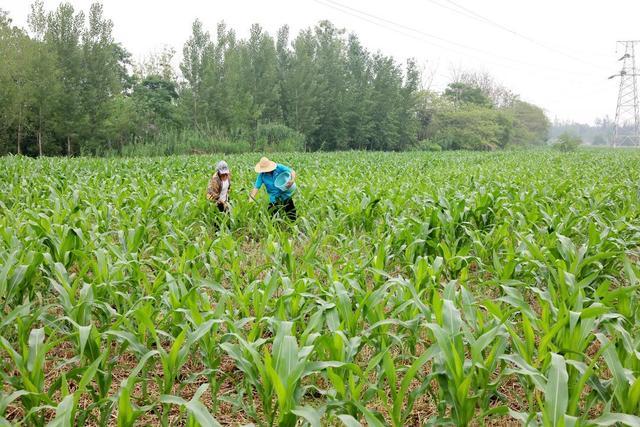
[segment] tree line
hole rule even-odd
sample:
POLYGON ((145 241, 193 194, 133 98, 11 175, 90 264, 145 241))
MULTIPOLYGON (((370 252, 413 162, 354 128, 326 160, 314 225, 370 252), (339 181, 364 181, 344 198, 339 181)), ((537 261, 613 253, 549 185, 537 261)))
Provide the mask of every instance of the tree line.
POLYGON ((105 16, 101 3, 93 3, 86 15, 66 2, 49 12, 40 0, 32 4, 27 29, 15 27, 7 13, 0 10, 0 130, 0 154, 53 155, 87 155, 133 152, 144 146, 147 152, 157 154, 183 152, 197 147, 199 151, 298 150, 362 150, 461 149, 484 150, 545 143, 550 124, 541 108, 525 102, 484 73, 458 73, 442 94, 423 88, 423 76, 413 59, 401 64, 392 57, 366 49, 355 34, 350 34, 325 20, 292 36, 285 25, 273 36, 256 24, 251 27, 248 38, 238 37, 233 29, 220 22, 212 36, 198 19, 193 23, 191 35, 184 45, 179 71, 171 66, 175 52, 171 48, 152 55, 141 63, 134 63, 125 47, 113 39, 113 22, 105 16))
MULTIPOLYGON (((598 146, 602 146, 609 145, 613 136, 615 126, 615 122, 607 116, 601 118, 597 118, 593 124, 588 124, 569 121, 564 121, 554 120, 549 133, 550 139, 555 139, 564 133, 568 133, 580 137, 587 144, 598 146)), ((632 133, 632 126, 629 126, 624 128, 627 133, 632 133)))

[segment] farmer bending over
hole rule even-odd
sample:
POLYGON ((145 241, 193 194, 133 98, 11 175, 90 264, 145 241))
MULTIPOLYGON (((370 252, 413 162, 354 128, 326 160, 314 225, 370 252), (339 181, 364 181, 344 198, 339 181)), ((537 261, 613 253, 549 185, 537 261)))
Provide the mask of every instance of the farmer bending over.
POLYGON ((228 212, 229 208, 228 200, 229 198, 229 192, 231 183, 229 167, 225 161, 219 161, 216 166, 216 172, 212 177, 209 183, 207 191, 207 199, 211 201, 215 201, 220 212, 228 212))
POLYGON ((250 197, 250 201, 254 200, 261 186, 264 185, 269 196, 270 202, 269 207, 269 211, 272 215, 276 215, 280 211, 284 211, 290 220, 295 220, 297 215, 292 196, 295 191, 295 184, 296 174, 294 170, 284 165, 275 163, 263 156, 255 166, 255 170, 258 174, 254 187, 251 192, 250 197))

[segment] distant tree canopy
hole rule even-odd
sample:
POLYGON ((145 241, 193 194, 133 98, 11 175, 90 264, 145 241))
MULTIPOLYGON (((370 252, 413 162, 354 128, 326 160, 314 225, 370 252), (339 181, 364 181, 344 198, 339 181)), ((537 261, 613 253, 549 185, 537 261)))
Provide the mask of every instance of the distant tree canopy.
POLYGON ((598 146, 609 145, 614 132, 614 122, 610 117, 597 118, 593 124, 587 124, 572 122, 562 122, 555 119, 550 130, 550 136, 552 140, 558 139, 560 135, 567 132, 574 135, 578 136, 583 140, 585 144, 589 144, 598 146))
POLYGON ((423 140, 438 144, 443 149, 491 150, 515 146, 532 146, 544 144, 547 140, 550 123, 543 110, 535 105, 521 101, 515 95, 505 96, 503 91, 499 97, 493 96, 498 92, 486 86, 482 88, 471 83, 456 82, 449 84, 441 98, 430 98, 437 103, 424 109, 432 113, 418 115, 426 130, 421 134, 423 140))
POLYGON ((472 105, 482 107, 493 107, 492 103, 488 96, 483 92, 481 88, 460 82, 451 83, 445 90, 444 96, 456 105, 459 106, 472 105))
POLYGON ((253 150, 277 146, 283 149, 328 150, 405 150, 437 145, 441 148, 483 150, 540 144, 546 141, 550 123, 540 108, 522 101, 486 74, 460 73, 441 95, 421 89, 421 75, 413 59, 402 66, 391 57, 367 50, 357 37, 324 21, 291 37, 286 25, 273 36, 256 24, 251 27, 248 39, 239 38, 233 30, 220 22, 213 37, 199 20, 194 21, 178 72, 171 65, 175 53, 171 48, 150 56, 141 64, 133 64, 126 49, 112 38, 113 23, 103 15, 102 5, 94 3, 86 15, 64 2, 56 10, 46 11, 41 0, 32 4, 28 31, 12 25, 7 13, 0 11, 0 130, 0 154, 55 155, 100 154, 144 142, 150 143, 185 131, 211 141, 220 138, 253 150))

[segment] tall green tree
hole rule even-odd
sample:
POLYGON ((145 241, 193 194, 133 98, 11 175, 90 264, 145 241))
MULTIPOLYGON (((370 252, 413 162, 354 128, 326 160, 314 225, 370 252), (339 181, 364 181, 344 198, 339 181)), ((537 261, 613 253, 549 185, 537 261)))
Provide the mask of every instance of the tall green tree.
POLYGON ((541 145, 545 143, 549 136, 550 122, 543 110, 541 108, 527 102, 516 100, 508 110, 512 113, 515 121, 515 137, 519 145, 541 145))
POLYGON ((315 98, 320 91, 319 82, 315 79, 317 78, 315 59, 317 43, 311 30, 303 30, 295 39, 293 43, 293 50, 290 61, 291 66, 287 76, 287 80, 285 84, 290 102, 288 112, 285 118, 285 124, 303 134, 308 138, 315 134, 320 122, 319 114, 315 107, 315 98))
POLYGON ((139 83, 134 86, 132 97, 135 104, 138 108, 138 114, 144 117, 147 129, 159 130, 165 127, 174 128, 180 126, 180 119, 176 103, 178 97, 177 88, 175 83, 158 75, 151 75, 146 77, 139 83))
POLYGON ((121 92, 125 83, 126 72, 124 68, 128 60, 128 53, 114 41, 112 33, 113 27, 112 21, 104 17, 103 5, 99 3, 93 3, 90 8, 88 18, 88 25, 83 34, 82 59, 84 74, 83 84, 81 88, 83 108, 87 115, 87 129, 84 137, 85 141, 84 146, 85 150, 92 152, 100 150, 102 144, 108 141, 109 136, 105 131, 104 123, 108 118, 110 107, 109 103, 111 98, 121 92))
POLYGON ((375 76, 373 82, 372 94, 373 104, 373 117, 375 138, 369 148, 376 150, 388 150, 399 149, 399 144, 401 131, 400 127, 401 123, 399 114, 402 107, 402 96, 401 92, 402 84, 402 77, 401 72, 391 58, 378 54, 373 57, 373 71, 375 76))
POLYGON ((277 77, 279 108, 280 109, 282 122, 291 127, 290 119, 291 109, 291 96, 289 82, 291 77, 292 59, 292 52, 290 48, 290 40, 289 27, 285 25, 278 30, 276 40, 277 77))
POLYGON ((183 75, 186 82, 186 87, 183 95, 188 103, 191 116, 194 128, 199 129, 204 121, 203 102, 206 90, 203 83, 205 80, 205 72, 209 66, 209 62, 213 53, 213 48, 209 33, 203 29, 202 22, 196 18, 192 26, 192 34, 185 44, 183 51, 183 60, 180 66, 183 75))
POLYGON ((316 127, 309 136, 312 149, 321 149, 332 150, 348 148, 346 144, 346 135, 344 123, 345 116, 344 111, 345 77, 345 52, 343 36, 344 30, 338 29, 328 21, 322 21, 315 29, 315 36, 317 45, 315 57, 315 71, 317 86, 314 102, 314 108, 319 119, 316 127))
POLYGON ((347 137, 346 145, 350 148, 365 149, 370 145, 374 138, 373 102, 372 97, 372 71, 370 55, 360 42, 356 35, 352 34, 348 38, 346 50, 345 85, 345 113, 344 120, 347 137))
POLYGON ((13 139, 15 129, 16 153, 21 154, 22 150, 22 140, 24 124, 24 88, 26 81, 24 62, 25 56, 22 52, 26 43, 30 41, 22 31, 13 26, 7 12, 0 10, 0 55, 3 59, 0 63, 0 141, 2 142, 1 153, 12 152, 12 145, 9 141, 13 139))
POLYGON ((151 126, 148 117, 151 113, 147 110, 147 106, 136 102, 132 96, 123 93, 115 96, 110 99, 108 107, 109 111, 108 117, 104 124, 105 128, 105 132, 109 135, 109 140, 101 148, 101 152, 108 151, 121 151, 127 143, 134 141, 138 137, 148 137, 151 132, 151 126))
POLYGON ((85 16, 82 12, 75 13, 73 6, 68 3, 61 3, 56 11, 49 14, 45 36, 45 41, 48 47, 56 56, 58 73, 60 73, 60 81, 62 90, 58 99, 58 104, 56 122, 56 130, 64 139, 66 143, 66 153, 69 157, 77 151, 78 139, 82 133, 85 119, 84 110, 82 103, 82 86, 83 76, 81 39, 84 27, 85 16))
POLYGON ((409 59, 406 65, 404 81, 402 88, 400 89, 402 106, 399 110, 400 132, 399 130, 400 138, 399 144, 396 148, 400 150, 408 149, 416 144, 419 126, 418 119, 418 104, 420 97, 420 93, 421 75, 416 63, 413 59, 409 59))
POLYGON ((206 124, 206 128, 225 132, 229 131, 233 117, 230 106, 232 100, 231 89, 226 83, 226 78, 229 72, 227 59, 233 54, 237 46, 235 34, 224 22, 220 22, 217 26, 215 42, 211 42, 205 54, 207 55, 204 59, 206 65, 203 71, 202 90, 201 98, 203 105, 201 109, 203 118, 206 124))
POLYGON ((255 130, 260 116, 260 111, 255 101, 253 90, 254 86, 251 65, 250 51, 245 40, 241 40, 236 43, 234 42, 225 53, 224 75, 224 84, 228 102, 227 106, 229 122, 228 123, 228 130, 233 137, 247 139, 253 139, 255 130))
POLYGON ((493 105, 490 98, 478 87, 468 84, 459 82, 455 82, 449 84, 445 90, 444 95, 455 104, 459 106, 466 104, 471 104, 482 107, 492 107, 493 105))
POLYGON ((24 115, 32 125, 32 130, 35 134, 38 156, 44 156, 46 147, 48 153, 58 154, 55 144, 47 144, 53 140, 52 135, 57 125, 55 116, 59 108, 59 100, 61 95, 60 72, 57 66, 57 58, 46 42, 47 20, 42 1, 36 1, 32 6, 28 21, 34 39, 24 43, 20 53, 26 61, 22 64, 25 68, 24 83, 21 90, 22 94, 20 98, 24 100, 24 115))
POLYGON ((479 89, 490 101, 493 106, 497 108, 508 108, 512 106, 514 102, 518 100, 518 95, 513 92, 499 83, 487 72, 465 71, 456 71, 454 74, 454 83, 461 83, 471 87, 479 89))
POLYGON ((256 108, 260 112, 259 120, 263 122, 275 122, 282 121, 282 111, 280 107, 279 100, 278 68, 276 47, 273 38, 258 25, 251 26, 250 35, 248 42, 248 50, 250 63, 251 89, 256 108))
POLYGON ((60 82, 60 76, 55 55, 51 52, 46 44, 40 41, 32 41, 23 52, 31 60, 27 65, 26 81, 24 90, 27 116, 31 120, 36 139, 38 156, 43 156, 46 150, 47 154, 59 154, 58 148, 54 145, 49 145, 48 142, 54 142, 53 134, 56 127, 55 117, 59 108, 59 101, 62 89, 60 82))

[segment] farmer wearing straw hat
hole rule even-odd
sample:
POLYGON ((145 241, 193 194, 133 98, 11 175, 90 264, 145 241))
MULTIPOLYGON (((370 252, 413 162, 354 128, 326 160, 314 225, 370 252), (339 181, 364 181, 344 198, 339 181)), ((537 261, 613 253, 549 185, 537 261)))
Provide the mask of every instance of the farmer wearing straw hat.
POLYGON ((255 170, 258 174, 254 187, 250 194, 250 201, 254 200, 260 188, 264 185, 270 199, 269 210, 273 216, 283 210, 290 220, 295 220, 297 215, 295 206, 292 197, 295 187, 294 183, 296 178, 296 174, 294 170, 284 165, 272 161, 263 156, 255 166, 255 170))
POLYGON ((207 191, 207 199, 211 201, 215 201, 220 212, 228 212, 229 208, 228 200, 231 183, 230 172, 229 168, 226 162, 223 160, 217 163, 216 168, 216 172, 212 177, 209 183, 207 191))

